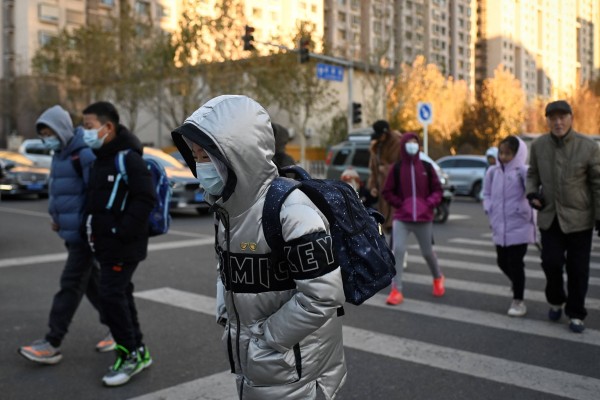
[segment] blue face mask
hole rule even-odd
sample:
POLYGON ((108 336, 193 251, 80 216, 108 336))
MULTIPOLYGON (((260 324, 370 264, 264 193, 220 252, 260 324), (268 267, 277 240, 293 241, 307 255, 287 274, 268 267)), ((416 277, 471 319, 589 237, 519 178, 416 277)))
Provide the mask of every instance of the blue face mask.
POLYGON ((100 128, 96 129, 83 129, 83 139, 86 144, 92 149, 96 149, 100 148, 103 144, 106 137, 106 135, 99 139, 98 136, 99 131, 105 126, 103 124, 100 128))
POLYGON ((50 136, 52 137, 46 137, 42 139, 44 144, 44 147, 49 150, 53 150, 56 151, 60 149, 61 148, 61 144, 60 140, 56 137, 54 136, 50 136))
POLYGON ((216 196, 220 195, 224 187, 224 183, 217 171, 215 165, 211 162, 205 162, 203 163, 196 163, 196 167, 197 177, 198 180, 205 190, 207 192, 212 195, 216 196))

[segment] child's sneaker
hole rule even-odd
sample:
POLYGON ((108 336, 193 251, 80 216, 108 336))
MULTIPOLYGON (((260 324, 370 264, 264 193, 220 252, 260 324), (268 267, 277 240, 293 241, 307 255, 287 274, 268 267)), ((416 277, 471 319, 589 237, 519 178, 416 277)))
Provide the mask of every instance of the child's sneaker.
POLYGON ((572 332, 577 333, 582 333, 585 329, 585 327, 583 321, 579 319, 574 318, 570 320, 569 327, 572 332))
POLYGON ((44 340, 36 340, 32 345, 28 346, 20 347, 17 352, 29 360, 39 363, 44 364, 56 364, 61 361, 62 355, 59 348, 56 348, 49 343, 48 341, 44 340))
POLYGON ((440 297, 444 295, 445 291, 445 285, 444 287, 445 279, 445 278, 442 274, 439 278, 435 278, 433 281, 433 296, 438 297, 440 297))
POLYGON ((143 369, 147 368, 151 366, 153 362, 153 360, 148 349, 146 345, 143 345, 138 348, 138 352, 140 355, 141 360, 143 364, 143 369))
POLYGON ((108 352, 114 350, 116 346, 116 342, 115 342, 111 333, 109 332, 102 340, 98 342, 96 346, 96 350, 99 352, 108 352))
POLYGON ((523 301, 521 300, 513 300, 509 309, 507 313, 510 316, 516 317, 520 317, 525 315, 527 311, 527 309, 523 301))
POLYGON ((128 350, 118 344, 116 347, 117 355, 117 359, 106 375, 101 379, 106 386, 118 386, 127 383, 133 376, 142 371, 144 367, 139 352, 135 351, 131 352, 127 351, 128 350))
POLYGON ((557 306, 551 305, 549 310, 548 313, 548 318, 552 321, 559 321, 562 315, 562 306, 557 306))
POLYGON ((402 292, 401 292, 395 287, 393 287, 386 301, 387 304, 392 305, 397 305, 403 302, 404 298, 402 292))

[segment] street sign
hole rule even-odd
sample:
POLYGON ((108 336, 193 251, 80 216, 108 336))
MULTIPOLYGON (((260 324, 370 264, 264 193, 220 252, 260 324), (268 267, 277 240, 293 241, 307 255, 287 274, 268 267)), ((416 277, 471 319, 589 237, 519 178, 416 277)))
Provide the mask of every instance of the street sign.
POLYGON ((344 68, 339 66, 331 65, 322 63, 318 63, 316 71, 317 77, 318 79, 338 81, 340 82, 343 81, 344 72, 344 68))
POLYGON ((433 108, 431 103, 425 102, 418 102, 417 109, 417 118, 420 123, 425 126, 431 124, 433 120, 433 108))

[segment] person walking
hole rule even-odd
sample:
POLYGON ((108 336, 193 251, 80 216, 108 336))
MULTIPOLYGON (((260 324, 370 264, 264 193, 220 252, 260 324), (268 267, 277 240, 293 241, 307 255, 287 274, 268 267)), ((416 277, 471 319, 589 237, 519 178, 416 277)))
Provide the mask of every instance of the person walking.
POLYGON ((377 209, 386 219, 384 224, 384 228, 387 234, 392 230, 392 220, 393 210, 381 194, 387 176, 392 165, 397 162, 400 152, 400 143, 401 133, 397 131, 392 131, 388 122, 384 120, 378 120, 372 126, 374 132, 371 137, 369 165, 370 174, 366 184, 372 197, 377 198, 377 209))
POLYGON ((591 139, 578 133, 572 128, 573 113, 569 104, 564 99, 548 103, 545 110, 546 119, 550 132, 541 136, 532 142, 530 152, 530 167, 527 174, 526 193, 531 205, 538 210, 537 223, 541 233, 541 262, 546 278, 546 298, 550 306, 548 318, 553 321, 561 320, 563 308, 569 319, 569 327, 572 332, 581 333, 585 330, 584 320, 587 314, 585 303, 589 280, 590 258, 593 228, 600 229, 600 147, 591 139), (565 287, 562 272, 566 269, 567 278, 567 291, 565 287))
MULTIPOLYGON (((67 252, 67 259, 60 278, 60 288, 54 297, 49 316, 49 330, 44 339, 36 341, 30 345, 18 348, 19 354, 32 361, 43 364, 56 364, 63 358, 60 347, 84 294, 99 314, 101 323, 106 324, 101 307, 98 288, 99 276, 99 269, 92 252, 82 232, 84 207, 86 198, 85 191, 89 181, 90 170, 95 158, 91 149, 84 143, 82 130, 74 131, 71 118, 68 112, 57 104, 43 112, 36 122, 36 129, 46 148, 54 152, 50 171, 49 204, 49 213, 51 217, 51 227, 64 241, 67 252)), ((96 349, 101 352, 111 351, 116 347, 110 333, 96 345, 96 349)))
POLYGON ((287 128, 279 124, 273 123, 272 124, 275 140, 275 153, 273 157, 273 161, 278 168, 282 168, 287 166, 291 166, 296 164, 295 160, 288 154, 286 152, 286 146, 290 139, 290 134, 287 128))
POLYGON ((403 134, 400 143, 400 161, 389 171, 382 194, 384 198, 395 210, 393 216, 393 248, 395 257, 397 274, 392 284, 392 288, 386 302, 391 305, 396 305, 402 303, 404 298, 402 291, 402 272, 408 235, 412 232, 417 238, 421 252, 428 266, 433 277, 433 295, 437 297, 443 296, 445 292, 444 279, 439 267, 437 259, 432 247, 433 237, 433 215, 435 207, 442 201, 442 188, 436 172, 426 161, 422 161, 419 156, 420 144, 416 134, 410 132, 403 134))
POLYGON ((271 251, 263 235, 262 217, 267 191, 279 172, 272 160, 275 150, 275 143, 269 115, 261 105, 246 96, 224 95, 209 100, 172 132, 173 140, 189 167, 206 190, 206 198, 217 215, 215 248, 217 252, 219 275, 217 286, 217 321, 224 324, 223 347, 227 349, 231 370, 236 376, 236 385, 240 399, 251 400, 287 399, 309 400, 317 398, 317 389, 321 389, 326 399, 333 399, 341 388, 346 376, 342 335, 342 319, 338 314, 345 300, 340 267, 335 261, 331 247, 322 245, 331 241, 328 220, 301 190, 295 190, 285 199, 280 213, 283 239, 286 243, 287 258, 276 265, 271 265, 271 251))
POLYGON ((117 386, 127 383, 131 377, 150 365, 152 361, 148 350, 144 343, 133 295, 132 277, 140 261, 146 259, 149 233, 148 219, 156 200, 151 176, 142 157, 143 147, 138 139, 119 123, 119 115, 113 104, 106 102, 98 102, 90 105, 83 111, 84 139, 93 150, 97 158, 91 171, 88 192, 86 227, 90 244, 100 264, 100 297, 106 321, 116 342, 116 361, 103 378, 103 383, 108 386, 117 386), (116 163, 120 151, 126 151, 124 161, 127 180, 120 179, 116 163))
POLYGON ((490 167, 486 174, 484 184, 483 206, 490 223, 493 235, 492 239, 496 247, 498 266, 511 282, 513 294, 513 300, 507 313, 509 316, 520 317, 525 315, 527 310, 524 300, 525 278, 525 266, 524 259, 529 243, 535 243, 535 232, 534 213, 525 195, 525 184, 527 169, 526 163, 527 157, 527 146, 522 140, 515 136, 508 136, 499 143, 498 150, 498 163, 490 167))

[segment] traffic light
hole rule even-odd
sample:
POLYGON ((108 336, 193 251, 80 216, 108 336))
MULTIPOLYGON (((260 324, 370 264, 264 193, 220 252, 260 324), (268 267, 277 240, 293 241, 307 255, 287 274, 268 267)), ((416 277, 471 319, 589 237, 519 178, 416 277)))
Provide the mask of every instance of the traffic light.
POLYGON ((243 48, 243 50, 247 51, 251 51, 255 49, 253 42, 254 38, 253 33, 255 29, 256 28, 246 25, 245 28, 245 34, 242 38, 244 43, 243 48))
POLYGON ((358 124, 362 122, 362 109, 361 111, 362 106, 361 103, 352 102, 352 121, 354 124, 358 124))
POLYGON ((309 61, 309 51, 308 47, 310 43, 310 38, 304 37, 303 36, 300 40, 299 45, 299 60, 301 64, 309 61))

